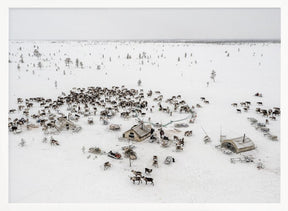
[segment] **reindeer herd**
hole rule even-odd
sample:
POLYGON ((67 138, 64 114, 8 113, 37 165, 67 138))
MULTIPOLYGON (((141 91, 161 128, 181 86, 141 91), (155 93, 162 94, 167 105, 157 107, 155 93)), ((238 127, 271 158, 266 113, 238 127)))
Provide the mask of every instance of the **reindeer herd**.
MULTIPOLYGON (((149 90, 145 95, 143 90, 129 89, 124 86, 112 86, 112 88, 100 87, 77 88, 75 87, 67 93, 62 92, 56 99, 40 97, 21 99, 23 98, 17 98, 18 109, 9 109, 9 114, 22 116, 21 118, 9 119, 8 129, 15 134, 17 130, 26 128, 30 130, 36 128, 41 128, 45 135, 50 134, 45 132, 50 131, 56 131, 58 133, 64 129, 73 131, 75 122, 84 117, 88 117, 87 125, 94 125, 93 116, 99 115, 99 119, 105 125, 110 124, 109 120, 117 115, 121 118, 126 119, 142 116, 143 118, 148 112, 152 113, 155 111, 166 113, 171 116, 176 112, 193 114, 192 124, 197 116, 193 106, 189 106, 186 101, 182 100, 181 95, 174 95, 163 102, 163 96, 160 91, 155 91, 149 90), (149 107, 145 96, 151 98, 156 104, 149 107)), ((184 137, 180 138, 176 136, 169 138, 161 127, 158 131, 164 146, 164 142, 168 143, 170 141, 175 142, 176 151, 182 151, 184 147, 184 137)), ((143 176, 140 172, 132 172, 136 175, 130 178, 134 183, 138 181, 139 183, 143 181, 154 185, 153 178, 143 176)), ((60 146, 60 143, 51 136, 49 143, 52 146, 60 146)), ((152 166, 158 167, 158 156, 153 156, 152 166)), ((112 167, 110 162, 104 162, 104 171, 112 167)), ((187 130, 183 135, 187 137, 192 136, 192 130, 187 130)), ((150 175, 153 169, 145 168, 145 174, 150 175)), ((44 137, 42 143, 47 143, 47 137, 44 137)), ((115 125, 110 125, 112 129, 114 129, 115 125)), ((204 99, 205 104, 210 102, 204 99)), ((158 135, 154 132, 154 137, 158 135)), ((153 133, 151 137, 153 138, 153 133)))
MULTIPOLYGON (((258 101, 254 104, 256 104, 256 106, 260 106, 255 108, 255 113, 260 115, 265 118, 265 123, 258 122, 258 120, 254 118, 250 117, 248 117, 248 119, 255 128, 255 129, 260 131, 263 132, 264 136, 265 136, 272 140, 278 140, 278 137, 270 133, 270 129, 266 126, 269 124, 269 119, 275 121, 280 114, 281 112, 279 107, 275 107, 266 109, 262 108, 264 105, 262 101, 258 101)), ((236 107, 236 112, 241 113, 243 108, 244 113, 249 111, 252 104, 250 101, 243 101, 245 102, 236 103, 232 103, 231 106, 236 107)), ((262 93, 258 93, 254 94, 254 96, 259 97, 263 97, 262 93)))

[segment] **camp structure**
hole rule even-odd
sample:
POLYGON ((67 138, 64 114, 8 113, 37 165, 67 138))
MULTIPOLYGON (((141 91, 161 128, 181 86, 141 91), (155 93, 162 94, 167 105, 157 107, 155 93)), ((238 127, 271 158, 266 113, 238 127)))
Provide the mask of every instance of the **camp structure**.
POLYGON ((229 139, 224 138, 225 136, 222 136, 223 138, 221 138, 220 143, 221 141, 221 148, 226 148, 230 150, 235 153, 239 153, 247 151, 254 150, 255 149, 255 145, 251 139, 245 136, 245 133, 244 136, 239 137, 235 138, 229 139))
POLYGON ((149 137, 150 137, 151 133, 151 126, 149 125, 144 125, 144 123, 139 123, 141 124, 135 125, 130 129, 123 133, 123 138, 125 138, 136 141, 142 141, 149 137))
POLYGON ((55 128, 59 131, 61 131, 65 129, 65 127, 68 131, 70 129, 74 132, 79 132, 81 130, 81 126, 78 126, 71 121, 66 119, 67 118, 60 117, 59 119, 58 117, 59 125, 56 125, 55 128))

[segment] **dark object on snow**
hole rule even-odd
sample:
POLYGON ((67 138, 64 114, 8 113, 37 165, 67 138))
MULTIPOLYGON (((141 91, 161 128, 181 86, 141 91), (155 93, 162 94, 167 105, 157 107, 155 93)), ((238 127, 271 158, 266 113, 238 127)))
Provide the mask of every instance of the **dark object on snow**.
POLYGON ((109 157, 116 159, 121 159, 121 154, 117 152, 115 152, 109 151, 108 156, 109 157))
POLYGON ((111 163, 109 162, 105 162, 104 165, 104 170, 105 170, 111 167, 111 163))
POLYGON ((171 156, 167 156, 164 162, 167 166, 168 165, 172 162, 175 162, 175 159, 171 156))
POLYGON ((145 169, 145 174, 148 174, 146 173, 150 174, 152 171, 152 169, 146 168, 145 169))

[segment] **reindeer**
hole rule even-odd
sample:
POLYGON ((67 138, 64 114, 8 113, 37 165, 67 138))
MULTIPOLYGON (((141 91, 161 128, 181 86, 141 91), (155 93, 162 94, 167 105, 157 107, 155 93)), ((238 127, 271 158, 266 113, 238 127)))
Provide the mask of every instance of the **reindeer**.
POLYGON ((141 177, 133 176, 135 177, 130 177, 130 180, 134 182, 132 183, 135 184, 135 181, 138 181, 138 186, 140 183, 141 182, 142 183, 141 177))
POLYGON ((183 147, 180 145, 176 145, 176 151, 183 151, 183 147))
POLYGON ((146 168, 145 169, 145 174, 150 174, 152 171, 152 169, 146 168))
POLYGON ((237 103, 232 103, 231 105, 235 107, 239 106, 238 105, 237 103))
POLYGON ((9 113, 13 113, 17 110, 15 109, 11 109, 10 108, 9 113))
POLYGON ((158 168, 159 167, 158 164, 158 160, 157 156, 153 156, 153 165, 152 163, 153 166, 158 168))
POLYGON ((53 139, 51 139, 50 142, 51 145, 58 145, 56 146, 60 145, 58 141, 53 139))
POLYGON ((183 147, 184 145, 184 138, 183 138, 179 140, 178 139, 177 145, 179 145, 183 147))
POLYGON ((104 170, 105 170, 111 167, 111 163, 109 162, 105 162, 104 165, 104 170))
POLYGON ((147 186, 147 182, 152 182, 150 183, 154 186, 153 178, 150 178, 142 176, 142 178, 146 183, 147 186))
POLYGON ((192 136, 192 130, 190 131, 185 131, 184 136, 192 136))
POLYGON ((130 171, 136 176, 140 176, 141 177, 142 176, 142 172, 138 171, 132 170, 130 171))
POLYGON ((173 137, 174 141, 179 141, 180 140, 178 136, 174 135, 173 137))

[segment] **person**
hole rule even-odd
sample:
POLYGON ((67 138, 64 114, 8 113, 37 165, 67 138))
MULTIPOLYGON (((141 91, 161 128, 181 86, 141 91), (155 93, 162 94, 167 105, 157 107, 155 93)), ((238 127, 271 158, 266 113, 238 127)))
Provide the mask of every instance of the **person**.
POLYGON ((207 82, 207 88, 209 86, 209 82, 207 82))
POLYGON ((164 132, 161 127, 160 132, 160 137, 161 139, 164 135, 164 132))

